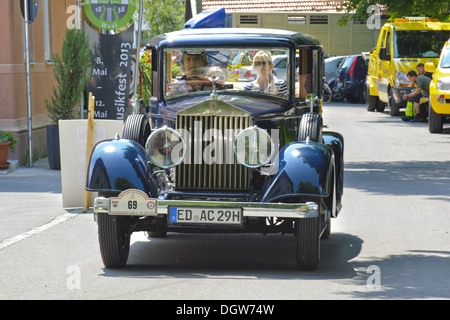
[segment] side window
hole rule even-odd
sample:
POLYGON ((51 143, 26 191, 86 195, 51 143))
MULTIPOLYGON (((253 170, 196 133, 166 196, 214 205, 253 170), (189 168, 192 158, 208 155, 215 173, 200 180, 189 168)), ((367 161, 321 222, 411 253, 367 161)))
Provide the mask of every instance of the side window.
POLYGON ((391 32, 388 31, 386 37, 386 54, 389 58, 390 57, 391 49, 391 32))
POLYGON ((315 95, 319 95, 319 90, 320 86, 319 79, 321 79, 320 66, 319 59, 320 57, 319 50, 315 49, 299 47, 296 51, 296 55, 298 55, 298 61, 296 58, 296 75, 295 98, 304 98, 310 93, 314 93, 315 95))

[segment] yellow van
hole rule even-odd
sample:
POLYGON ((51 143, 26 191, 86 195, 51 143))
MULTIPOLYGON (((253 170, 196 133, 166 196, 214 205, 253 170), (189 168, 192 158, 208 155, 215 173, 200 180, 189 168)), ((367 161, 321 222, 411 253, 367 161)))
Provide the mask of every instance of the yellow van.
POLYGON ((378 111, 383 112, 387 103, 391 116, 399 115, 400 108, 406 107, 406 101, 402 100, 403 94, 408 94, 414 89, 414 85, 407 79, 407 73, 411 70, 416 70, 417 64, 431 62, 436 66, 443 45, 450 37, 450 23, 440 22, 436 19, 431 19, 420 17, 396 19, 392 22, 384 24, 380 32, 376 47, 370 53, 368 74, 366 78, 366 102, 368 111, 378 111))
POLYGON ((429 115, 429 133, 441 133, 443 129, 443 122, 446 117, 450 115, 450 38, 445 44, 442 50, 436 70, 434 67, 434 63, 429 62, 425 64, 425 70, 429 72, 433 72, 433 79, 430 84, 429 115))

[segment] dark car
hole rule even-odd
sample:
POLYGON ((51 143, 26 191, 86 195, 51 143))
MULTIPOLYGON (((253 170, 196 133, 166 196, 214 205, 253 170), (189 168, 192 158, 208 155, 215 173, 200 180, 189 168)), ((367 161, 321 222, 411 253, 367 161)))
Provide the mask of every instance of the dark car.
POLYGON ((348 102, 355 103, 362 102, 360 103, 365 103, 366 96, 365 85, 366 77, 368 69, 368 61, 365 60, 362 55, 350 55, 343 60, 336 73, 336 81, 334 90, 339 90, 348 102))
POLYGON ((295 233, 297 266, 301 270, 312 270, 318 267, 321 237, 326 238, 330 232, 330 219, 336 217, 340 211, 343 188, 343 137, 337 132, 323 131, 322 106, 323 48, 316 38, 294 32, 268 29, 234 28, 208 28, 167 33, 154 38, 149 45, 152 51, 152 79, 153 83, 150 114, 130 114, 124 124, 122 136, 98 143, 91 154, 86 184, 86 190, 100 193, 93 205, 98 225, 101 256, 106 267, 121 267, 126 264, 130 247, 130 236, 133 232, 144 231, 151 237, 164 237, 171 232, 194 233, 295 233), (230 82, 207 76, 210 67, 226 74, 229 60, 240 52, 255 52, 253 64, 261 79, 270 74, 270 56, 287 52, 287 72, 285 78, 271 77, 267 87, 255 80, 230 82), (182 74, 173 73, 172 65, 181 61, 182 74), (300 58, 296 63, 296 53, 300 58))

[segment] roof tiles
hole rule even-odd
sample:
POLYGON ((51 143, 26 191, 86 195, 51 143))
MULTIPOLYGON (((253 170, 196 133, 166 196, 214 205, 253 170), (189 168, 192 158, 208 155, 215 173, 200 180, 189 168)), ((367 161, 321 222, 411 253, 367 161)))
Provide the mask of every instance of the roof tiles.
POLYGON ((342 0, 317 0, 313 1, 303 0, 202 0, 202 10, 220 7, 224 7, 228 12, 239 11, 250 11, 254 12, 261 11, 298 12, 337 12, 336 8, 338 8, 342 0))

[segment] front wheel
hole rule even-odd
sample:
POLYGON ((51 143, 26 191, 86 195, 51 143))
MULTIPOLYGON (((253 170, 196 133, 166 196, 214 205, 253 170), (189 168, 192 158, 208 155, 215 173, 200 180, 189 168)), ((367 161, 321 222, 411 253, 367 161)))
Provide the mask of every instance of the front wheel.
POLYGON ((430 134, 431 133, 442 133, 443 129, 443 117, 442 115, 435 112, 432 107, 430 99, 429 101, 429 121, 428 125, 430 134))
POLYGON ((295 225, 296 247, 296 256, 297 268, 302 271, 311 271, 317 269, 319 263, 320 257, 320 215, 315 218, 307 218, 297 219, 295 225))
MULTIPOLYGON (((130 228, 130 218, 126 216, 113 216, 106 213, 99 213, 97 219, 100 250, 104 265, 108 268, 119 268, 125 266, 128 258, 130 247, 130 239, 131 235, 130 228)), ((109 196, 101 195, 107 197, 109 196)))
POLYGON ((400 105, 396 103, 395 102, 393 97, 391 96, 389 96, 388 102, 389 112, 391 116, 398 116, 400 113, 400 105))

